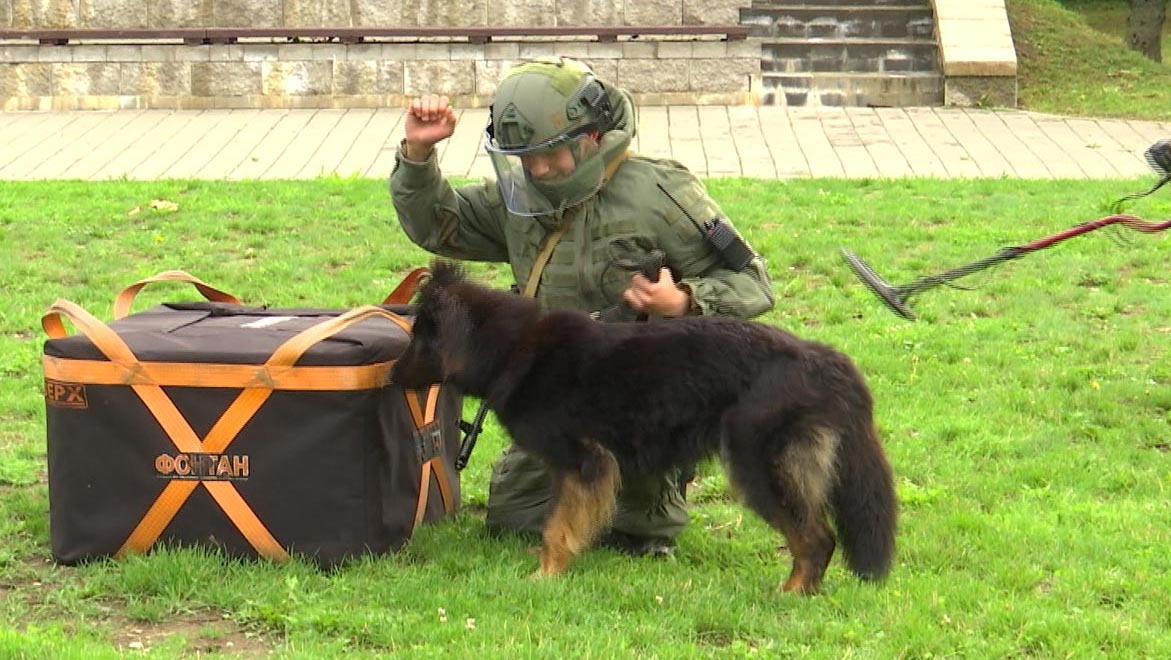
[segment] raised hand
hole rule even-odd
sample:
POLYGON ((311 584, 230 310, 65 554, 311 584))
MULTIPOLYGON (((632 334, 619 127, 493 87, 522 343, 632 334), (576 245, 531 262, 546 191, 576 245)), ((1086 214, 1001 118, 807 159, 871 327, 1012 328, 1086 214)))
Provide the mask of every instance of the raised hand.
POLYGON ((407 157, 412 160, 425 160, 436 143, 451 136, 457 123, 456 115, 447 96, 439 95, 425 95, 411 100, 404 118, 404 130, 406 142, 407 157))

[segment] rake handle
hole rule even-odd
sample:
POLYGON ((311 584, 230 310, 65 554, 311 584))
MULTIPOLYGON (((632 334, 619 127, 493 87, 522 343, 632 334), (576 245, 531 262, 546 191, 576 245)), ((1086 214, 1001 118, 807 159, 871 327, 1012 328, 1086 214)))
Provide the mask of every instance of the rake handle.
POLYGON ((1113 224, 1121 224, 1137 231, 1151 233, 1162 231, 1171 227, 1171 220, 1158 223, 1147 222, 1133 215, 1117 214, 1077 225, 1067 230, 1023 245, 1016 248, 1024 252, 1029 252, 1046 248, 1063 241, 1094 230, 1113 224))
POLYGON ((857 276, 897 314, 911 320, 915 319, 907 301, 915 295, 987 268, 1051 246, 1074 237, 1114 224, 1121 224, 1134 230, 1146 233, 1154 233, 1171 228, 1171 220, 1155 223, 1145 221, 1133 215, 1117 214, 1077 225, 1067 230, 1021 245, 1004 248, 992 256, 936 274, 921 277, 904 285, 890 285, 853 253, 843 250, 843 254, 857 276))
POLYGON ((936 274, 921 277, 907 284, 892 287, 902 298, 908 298, 935 287, 947 284, 955 280, 1004 262, 1021 256, 1028 252, 1019 247, 1007 247, 989 257, 936 274))

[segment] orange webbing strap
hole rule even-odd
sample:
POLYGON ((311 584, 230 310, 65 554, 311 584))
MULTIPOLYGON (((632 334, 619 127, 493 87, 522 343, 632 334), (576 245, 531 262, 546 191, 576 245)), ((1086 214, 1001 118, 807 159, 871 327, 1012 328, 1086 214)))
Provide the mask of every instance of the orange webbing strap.
MULTIPOLYGON (((431 478, 433 473, 438 485, 445 512, 449 513, 455 508, 449 478, 440 454, 424 461, 421 471, 420 484, 412 535, 424 518, 429 498, 431 478)), ((440 391, 440 385, 433 385, 427 391, 425 400, 421 402, 418 391, 409 390, 403 391, 417 432, 434 422, 440 391)))
POLYGON ((75 360, 43 355, 42 362, 45 377, 52 380, 99 385, 133 385, 144 384, 164 386, 244 388, 262 386, 278 390, 313 391, 351 391, 373 389, 384 385, 394 360, 365 365, 268 367, 264 365, 172 363, 168 362, 149 362, 130 365, 100 360, 75 360))
MULTIPOLYGON (((168 484, 115 555, 120 558, 129 552, 145 552, 156 540, 199 484, 205 487, 243 535, 261 556, 281 560, 288 559, 287 552, 273 537, 230 482, 173 480, 168 484)), ((272 393, 273 388, 263 383, 246 386, 201 441, 159 385, 135 383, 129 385, 144 403, 180 452, 221 454, 272 393)), ((55 338, 66 336, 61 316, 66 316, 112 361, 129 370, 139 365, 132 351, 114 331, 74 303, 59 299, 42 318, 42 325, 49 336, 55 338)), ((264 366, 277 369, 291 367, 308 348, 353 324, 372 316, 381 316, 409 331, 409 323, 397 315, 377 307, 367 306, 355 309, 305 330, 282 344, 266 362, 264 366)))
MULTIPOLYGON (((410 324, 394 313, 372 306, 366 306, 354 309, 304 330, 281 345, 265 363, 266 367, 288 367, 297 361, 310 347, 356 323, 372 316, 381 316, 409 331, 410 324)), ((214 425, 203 442, 202 448, 207 453, 222 454, 273 391, 269 386, 257 385, 243 390, 214 425)), ((176 502, 164 499, 167 495, 166 488, 151 510, 151 514, 158 510, 161 515, 155 519, 148 513, 125 544, 142 552, 151 546, 182 505, 190 491, 181 499, 176 502)), ((229 482, 203 482, 214 496, 219 488, 215 485, 229 482)), ((286 558, 287 554, 278 544, 279 555, 269 555, 257 548, 260 555, 286 558)), ((241 521, 230 515, 239 528, 241 521)), ((172 481, 172 485, 186 482, 172 481)), ((241 528, 246 537, 248 532, 241 528)), ((255 548, 256 543, 249 537, 255 548)))
POLYGON ((181 270, 171 270, 162 272, 134 283, 119 293, 114 302, 113 315, 114 319, 121 319, 128 315, 133 301, 138 292, 148 284, 156 282, 173 281, 191 283, 208 301, 240 304, 239 300, 234 296, 207 284, 201 280, 181 270))
POLYGON ((388 296, 384 300, 382 304, 386 305, 395 304, 408 304, 416 292, 419 284, 422 278, 430 273, 430 269, 425 267, 413 269, 388 296))
POLYGON ((444 506, 445 512, 450 513, 452 509, 452 498, 446 470, 440 458, 436 457, 425 462, 422 467, 420 483, 420 493, 417 503, 414 522, 412 528, 412 535, 422 522, 425 515, 429 497, 431 478, 433 473, 440 489, 440 493, 444 506))
MULTIPOLYGON (((199 483, 203 483, 215 500, 260 555, 278 559, 287 559, 287 553, 272 536, 239 495, 234 486, 227 482, 171 481, 115 556, 120 557, 131 551, 146 552, 199 483)), ((42 319, 42 325, 51 338, 65 336, 61 316, 67 316, 111 361, 131 365, 138 362, 131 350, 115 332, 76 304, 58 299, 42 319)), ((162 388, 156 385, 130 385, 179 451, 185 453, 202 453, 209 448, 202 443, 162 388)))
POLYGON ((421 403, 419 399, 419 392, 414 390, 409 390, 405 391, 408 407, 417 430, 433 421, 438 401, 439 385, 432 385, 427 392, 426 399, 421 403))

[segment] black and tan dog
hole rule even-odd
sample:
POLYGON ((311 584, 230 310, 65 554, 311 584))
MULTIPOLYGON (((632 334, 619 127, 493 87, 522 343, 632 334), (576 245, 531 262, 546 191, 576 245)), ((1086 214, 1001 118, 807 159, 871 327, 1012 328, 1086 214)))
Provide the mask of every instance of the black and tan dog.
POLYGON ((783 590, 817 593, 837 542, 828 520, 834 520, 849 568, 861 578, 879 580, 889 572, 894 551, 897 507, 891 471, 874 425, 872 397, 858 370, 843 353, 761 323, 718 318, 690 317, 655 323, 601 323, 576 310, 542 314, 532 300, 468 282, 459 268, 439 261, 421 292, 410 345, 392 369, 391 379, 403 387, 418 388, 440 381, 451 382, 470 395, 483 397, 518 447, 545 460, 555 481, 555 502, 544 530, 538 575, 558 575, 610 520, 619 483, 619 463, 627 473, 661 473, 719 452, 732 483, 744 502, 785 537, 793 564, 783 590))

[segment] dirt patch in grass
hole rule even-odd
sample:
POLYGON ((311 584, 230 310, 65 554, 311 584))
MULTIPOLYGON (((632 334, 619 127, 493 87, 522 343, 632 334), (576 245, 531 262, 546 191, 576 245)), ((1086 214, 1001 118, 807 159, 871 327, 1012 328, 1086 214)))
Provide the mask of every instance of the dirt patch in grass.
POLYGON ((0 576, 0 602, 15 597, 24 597, 26 606, 30 607, 44 600, 43 596, 55 586, 51 573, 53 566, 50 560, 38 557, 18 557, 13 565, 6 567, 4 574, 0 576))
POLYGON ((113 617, 110 621, 111 640, 115 648, 121 652, 132 651, 147 653, 153 648, 176 637, 184 639, 183 657, 197 658, 205 654, 217 653, 245 659, 271 657, 274 652, 271 642, 260 635, 241 630, 232 620, 210 613, 201 613, 175 617, 163 622, 143 622, 113 617))
MULTIPOLYGON (((273 655, 276 640, 241 628, 228 617, 210 611, 176 615, 159 622, 135 620, 125 615, 120 601, 102 600, 104 629, 112 647, 121 652, 149 653, 151 649, 165 643, 173 649, 176 645, 171 641, 175 638, 182 638, 181 658, 199 658, 212 653, 243 659, 266 658, 273 655)), ((50 593, 68 579, 74 568, 55 565, 51 560, 41 557, 26 557, 19 560, 19 565, 8 569, 7 576, 0 580, 0 611, 21 612, 11 624, 18 629, 37 622, 50 593)))

